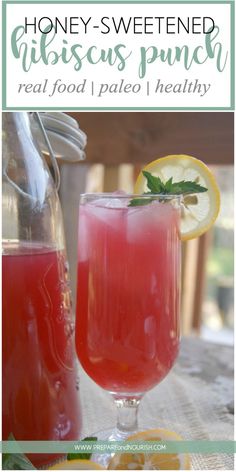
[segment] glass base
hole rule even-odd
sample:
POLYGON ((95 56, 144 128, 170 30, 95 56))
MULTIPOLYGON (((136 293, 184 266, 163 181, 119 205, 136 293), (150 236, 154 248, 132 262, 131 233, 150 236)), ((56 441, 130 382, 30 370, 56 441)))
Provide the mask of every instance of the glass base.
MULTIPOLYGON (((97 440, 106 441, 123 441, 133 434, 137 433, 137 432, 146 430, 151 428, 151 425, 140 428, 137 428, 137 429, 131 432, 132 431, 121 431, 116 428, 104 429, 106 430, 95 432, 97 433, 92 434, 92 436, 96 436, 97 440)), ((96 453, 92 455, 91 460, 98 463, 99 464, 106 469, 111 459, 114 455, 114 453, 96 453)))
MULTIPOLYGON (((151 418, 148 419, 148 425, 145 421, 144 425, 143 423, 135 429, 131 431, 122 431, 115 427, 99 431, 90 435, 93 436, 102 441, 123 441, 133 434, 143 431, 154 429, 166 429, 171 431, 175 431, 176 433, 181 435, 183 430, 183 426, 182 425, 171 422, 171 428, 169 422, 167 423, 162 421, 157 423, 157 421, 151 418)), ((96 453, 92 455, 91 459, 101 465, 106 470, 111 459, 114 455, 114 453, 96 453)))

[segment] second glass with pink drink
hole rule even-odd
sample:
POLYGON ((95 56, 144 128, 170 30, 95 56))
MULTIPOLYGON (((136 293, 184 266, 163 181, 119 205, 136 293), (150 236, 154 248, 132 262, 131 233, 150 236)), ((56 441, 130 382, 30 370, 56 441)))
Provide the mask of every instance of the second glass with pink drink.
POLYGON ((127 399, 139 400, 143 394, 161 381, 168 373, 177 357, 179 345, 180 252, 179 224, 180 213, 179 196, 134 196, 107 194, 94 195, 84 194, 81 199, 79 222, 78 288, 77 297, 77 315, 76 346, 79 359, 86 372, 98 385, 112 393, 114 398, 127 403, 127 399), (130 206, 135 199, 138 206, 130 206))

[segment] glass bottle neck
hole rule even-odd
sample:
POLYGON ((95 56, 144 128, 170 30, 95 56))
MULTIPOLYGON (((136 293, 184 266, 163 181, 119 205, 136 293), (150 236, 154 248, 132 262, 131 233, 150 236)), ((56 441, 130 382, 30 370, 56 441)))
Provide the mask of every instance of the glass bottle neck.
POLYGON ((11 113, 5 112, 3 115, 3 175, 3 206, 2 204, 4 225, 3 232, 3 238, 9 240, 36 242, 48 247, 64 247, 64 241, 63 230, 60 206, 54 183, 46 163, 39 150, 31 132, 30 119, 30 114, 18 112, 11 113))

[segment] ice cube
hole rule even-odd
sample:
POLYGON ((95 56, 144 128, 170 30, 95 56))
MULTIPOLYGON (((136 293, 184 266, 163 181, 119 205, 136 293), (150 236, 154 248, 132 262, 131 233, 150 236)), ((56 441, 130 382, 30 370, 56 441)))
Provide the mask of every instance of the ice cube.
POLYGON ((114 198, 110 199, 108 203, 107 202, 105 206, 111 208, 122 208, 126 207, 126 199, 123 199, 114 198))
POLYGON ((127 238, 129 242, 140 241, 142 238, 151 236, 153 232, 158 230, 158 233, 160 233, 161 229, 165 227, 165 223, 169 220, 170 216, 171 206, 155 201, 150 204, 146 206, 135 207, 128 210, 127 221, 127 238))
POLYGON ((146 213, 147 215, 147 207, 136 207, 134 208, 129 208, 127 216, 127 236, 128 242, 133 242, 139 240, 143 237, 143 233, 147 228, 146 213))
POLYGON ((104 198, 103 201, 103 206, 99 205, 87 204, 86 206, 87 218, 95 225, 96 223, 96 229, 98 222, 113 228, 118 231, 121 225, 121 220, 123 216, 123 211, 119 201, 119 206, 115 207, 116 206, 111 206, 111 200, 108 201, 107 200, 104 207, 104 198))
POLYGON ((109 195, 104 194, 104 197, 102 198, 95 199, 90 202, 91 205, 108 208, 122 208, 126 207, 128 202, 128 198, 118 198, 120 196, 125 197, 126 193, 122 191, 116 191, 109 195), (117 198, 113 198, 116 197, 118 197, 117 198))
POLYGON ((95 206, 98 207, 104 207, 108 206, 108 205, 110 201, 109 197, 105 198, 105 197, 103 198, 95 199, 90 202, 89 205, 95 206))

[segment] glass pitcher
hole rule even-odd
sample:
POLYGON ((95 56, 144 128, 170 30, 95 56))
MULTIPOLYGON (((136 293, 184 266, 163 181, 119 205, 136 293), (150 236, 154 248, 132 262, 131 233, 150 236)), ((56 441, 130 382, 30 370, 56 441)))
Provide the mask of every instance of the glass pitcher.
MULTIPOLYGON (((29 114, 19 113, 3 113, 3 198, 3 370, 3 439, 7 440, 11 432, 16 440, 75 440, 79 438, 81 422, 77 374, 75 367, 74 338, 74 324, 71 308, 68 267, 65 249, 63 227, 60 205, 55 185, 46 163, 40 153, 31 133, 29 114)), ((53 461, 57 456, 50 454, 34 454, 29 456, 34 465, 39 466, 53 461)))

